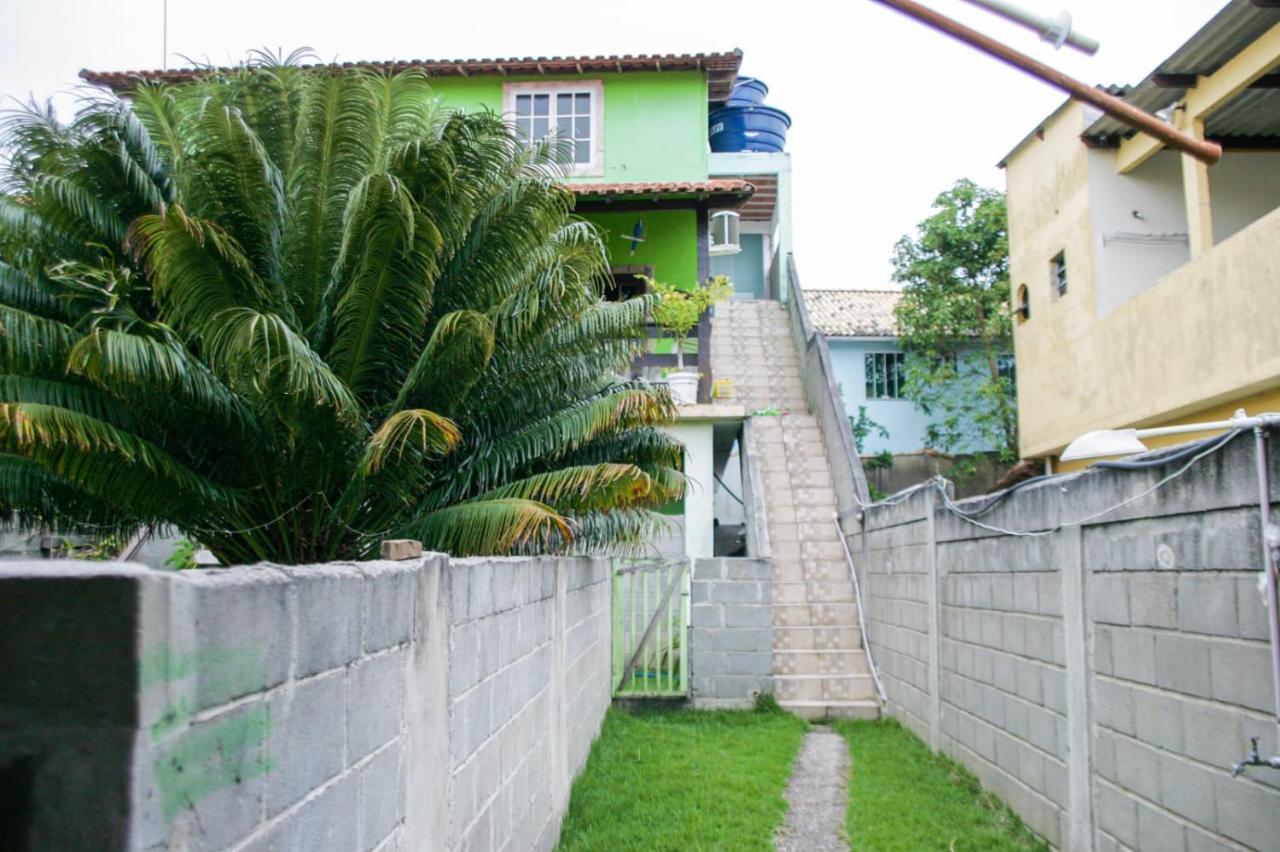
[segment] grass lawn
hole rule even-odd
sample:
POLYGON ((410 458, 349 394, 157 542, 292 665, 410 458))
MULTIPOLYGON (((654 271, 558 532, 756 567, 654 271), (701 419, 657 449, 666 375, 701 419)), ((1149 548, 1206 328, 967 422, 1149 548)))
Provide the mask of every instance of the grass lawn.
POLYGON ((874 722, 840 722, 835 726, 849 743, 852 765, 849 808, 846 823, 853 851, 882 852, 901 850, 948 850, 954 852, 977 850, 1043 850, 1048 849, 995 794, 983 790, 972 773, 947 758, 933 754, 918 738, 893 720, 874 722))
POLYGON ((574 785, 558 849, 571 850, 772 850, 772 835, 787 811, 783 793, 806 723, 778 710, 750 712, 650 711, 629 713, 610 709, 584 770, 574 785))

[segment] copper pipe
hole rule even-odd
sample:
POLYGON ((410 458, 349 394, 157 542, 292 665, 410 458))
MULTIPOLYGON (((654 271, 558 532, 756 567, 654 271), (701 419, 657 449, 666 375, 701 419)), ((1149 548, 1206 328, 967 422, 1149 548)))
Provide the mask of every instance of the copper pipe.
POLYGON ((1041 80, 1079 100, 1092 105, 1135 129, 1148 134, 1170 147, 1188 154, 1211 166, 1221 158, 1222 146, 1180 131, 1150 114, 1114 96, 1062 73, 1002 43, 911 0, 873 0, 899 11, 941 32, 978 49, 1011 66, 1041 80))

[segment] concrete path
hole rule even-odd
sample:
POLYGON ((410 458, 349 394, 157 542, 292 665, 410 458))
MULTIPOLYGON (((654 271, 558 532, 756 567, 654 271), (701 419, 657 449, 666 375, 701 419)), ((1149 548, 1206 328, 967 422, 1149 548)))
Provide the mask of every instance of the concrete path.
POLYGON ((828 727, 816 726, 804 737, 785 795, 790 807, 785 820, 774 838, 777 852, 847 852, 849 846, 845 839, 844 824, 848 803, 846 785, 849 773, 849 755, 846 740, 828 727))

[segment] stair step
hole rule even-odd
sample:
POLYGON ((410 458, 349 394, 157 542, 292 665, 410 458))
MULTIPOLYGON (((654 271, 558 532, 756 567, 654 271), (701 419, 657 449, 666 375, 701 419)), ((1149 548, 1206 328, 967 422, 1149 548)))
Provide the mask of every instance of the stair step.
POLYGON ((774 650, 772 670, 775 676, 849 674, 868 675, 871 670, 864 650, 833 651, 811 650, 774 650))
POLYGON ((854 592, 851 580, 847 579, 824 582, 780 582, 775 579, 773 586, 773 602, 775 606, 782 604, 843 603, 855 603, 854 592))
POLYGON ((868 700, 875 698, 875 686, 870 674, 806 675, 780 675, 775 673, 773 677, 774 693, 779 701, 819 701, 823 702, 868 700))
POLYGON ((778 627, 857 627, 859 623, 857 607, 853 602, 812 602, 800 604, 773 604, 773 624, 778 627))
POLYGON ((880 710, 878 702, 874 700, 863 700, 859 701, 828 702, 820 701, 778 701, 781 707, 799 717, 811 721, 826 719, 857 719, 874 720, 880 718, 880 710))
POLYGON ((773 651, 837 651, 844 652, 862 650, 861 630, 856 625, 848 627, 773 627, 773 651))

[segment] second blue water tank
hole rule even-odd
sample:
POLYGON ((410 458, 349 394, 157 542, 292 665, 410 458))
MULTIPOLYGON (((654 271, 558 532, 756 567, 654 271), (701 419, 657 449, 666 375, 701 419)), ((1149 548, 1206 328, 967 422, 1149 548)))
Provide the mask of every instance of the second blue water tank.
POLYGON ((728 106, 712 111, 709 115, 709 139, 712 152, 780 152, 784 150, 786 137, 791 121, 787 113, 775 108, 761 105, 748 106, 728 106))

